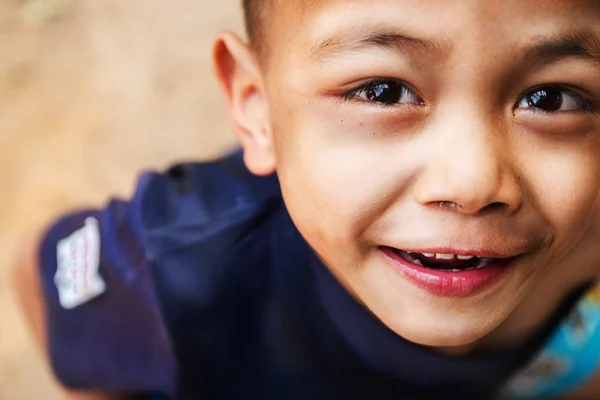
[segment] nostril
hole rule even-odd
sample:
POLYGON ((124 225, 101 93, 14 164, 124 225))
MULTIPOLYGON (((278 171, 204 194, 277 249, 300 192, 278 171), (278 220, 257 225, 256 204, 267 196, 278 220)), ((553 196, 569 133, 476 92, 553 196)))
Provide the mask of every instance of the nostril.
MULTIPOLYGON (((490 213, 504 211, 508 209, 509 205, 505 203, 501 202, 494 202, 485 206, 477 211, 472 210, 478 214, 490 213)), ((443 208, 450 208, 462 210, 464 206, 455 202, 447 201, 439 201, 434 203, 436 207, 443 208)))
POLYGON ((492 212, 504 211, 509 208, 508 204, 500 202, 493 202, 495 203, 491 203, 484 207, 481 211, 481 213, 492 212))

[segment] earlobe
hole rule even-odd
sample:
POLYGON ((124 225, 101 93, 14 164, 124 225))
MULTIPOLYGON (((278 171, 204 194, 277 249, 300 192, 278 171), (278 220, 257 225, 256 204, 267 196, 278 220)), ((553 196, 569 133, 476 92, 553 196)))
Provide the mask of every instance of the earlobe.
POLYGON ((236 137, 244 150, 244 158, 247 166, 251 172, 257 175, 267 175, 275 172, 275 158, 268 106, 261 69, 252 50, 239 37, 232 33, 222 33, 215 43, 213 50, 213 64, 215 73, 227 100, 230 116, 236 137))

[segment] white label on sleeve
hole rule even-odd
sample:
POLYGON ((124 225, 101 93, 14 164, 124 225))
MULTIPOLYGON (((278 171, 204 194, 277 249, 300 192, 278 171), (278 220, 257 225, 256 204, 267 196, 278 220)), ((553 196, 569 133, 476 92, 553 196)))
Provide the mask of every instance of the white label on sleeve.
POLYGON ((59 241, 57 245, 57 270, 53 280, 58 290, 59 302, 64 309, 72 309, 87 302, 103 293, 106 289, 105 283, 99 274, 100 256, 100 233, 97 219, 91 217, 86 219, 84 226, 67 237, 59 241))

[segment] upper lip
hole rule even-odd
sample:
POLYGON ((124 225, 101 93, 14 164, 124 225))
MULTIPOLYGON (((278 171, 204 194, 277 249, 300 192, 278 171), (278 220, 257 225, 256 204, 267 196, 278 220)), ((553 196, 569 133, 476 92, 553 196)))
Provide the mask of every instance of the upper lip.
POLYGON ((425 254, 429 253, 440 254, 450 254, 464 256, 474 256, 480 258, 490 258, 503 259, 515 257, 524 253, 523 251, 496 250, 480 248, 465 248, 449 247, 405 248, 393 247, 396 249, 411 253, 420 253, 425 254))

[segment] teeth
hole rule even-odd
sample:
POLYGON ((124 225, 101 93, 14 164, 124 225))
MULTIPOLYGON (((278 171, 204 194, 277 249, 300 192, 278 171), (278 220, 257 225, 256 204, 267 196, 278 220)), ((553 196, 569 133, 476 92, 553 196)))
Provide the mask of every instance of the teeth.
POLYGON ((439 253, 434 255, 436 259, 449 260, 453 260, 456 256, 453 254, 443 254, 439 253))
POLYGON ((428 258, 431 258, 443 260, 452 260, 457 259, 463 261, 467 261, 472 259, 476 257, 472 255, 457 255, 453 254, 435 253, 420 253, 424 256, 428 258))
POLYGON ((414 261, 410 261, 414 264, 421 266, 423 266, 422 262, 420 260, 416 259, 412 260, 414 261))

